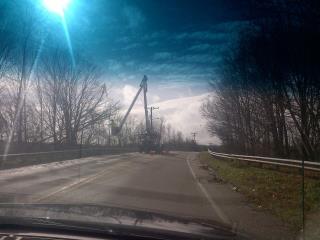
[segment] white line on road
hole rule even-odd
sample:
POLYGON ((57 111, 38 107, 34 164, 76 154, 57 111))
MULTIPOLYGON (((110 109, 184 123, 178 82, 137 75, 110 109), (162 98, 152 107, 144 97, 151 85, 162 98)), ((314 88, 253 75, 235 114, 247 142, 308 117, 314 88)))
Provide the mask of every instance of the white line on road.
MULTIPOLYGON (((97 173, 98 174, 91 175, 85 178, 82 178, 73 182, 58 189, 44 196, 42 196, 33 200, 35 202, 39 202, 44 200, 55 195, 64 191, 70 188, 88 183, 98 178, 103 175, 108 171, 109 171, 109 168, 108 168, 104 170, 97 173)), ((118 159, 111 159, 107 161, 105 161, 109 163, 114 162, 120 160, 118 159)))
POLYGON ((103 156, 98 156, 82 158, 67 160, 51 162, 51 163, 38 164, 27 166, 9 169, 0 170, 0 180, 6 180, 22 176, 30 175, 49 171, 63 168, 70 167, 83 164, 102 161, 105 162, 111 160, 120 155, 110 155, 112 158, 105 160, 101 160, 103 156))
POLYGON ((230 222, 227 217, 213 200, 210 196, 207 191, 204 187, 198 180, 193 170, 189 161, 189 156, 186 160, 191 173, 195 181, 210 204, 212 208, 220 219, 225 223, 230 223, 230 222))

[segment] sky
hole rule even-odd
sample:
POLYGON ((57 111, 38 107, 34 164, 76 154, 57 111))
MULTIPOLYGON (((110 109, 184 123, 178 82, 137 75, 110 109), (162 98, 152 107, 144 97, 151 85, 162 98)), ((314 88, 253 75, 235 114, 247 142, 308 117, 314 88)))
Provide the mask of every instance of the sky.
MULTIPOLYGON (((237 36, 239 28, 247 21, 246 14, 247 9, 244 1, 218 0, 199 0, 195 1, 181 0, 177 1, 171 0, 89 0, 73 0, 65 14, 72 44, 90 59, 100 66, 104 71, 103 80, 111 86, 111 96, 116 99, 120 99, 124 110, 128 107, 136 92, 143 75, 148 75, 148 95, 149 105, 160 107, 158 114, 166 119, 174 128, 183 132, 184 136, 190 137, 192 132, 198 132, 197 139, 199 143, 219 143, 218 138, 209 136, 206 130, 205 120, 201 118, 200 109, 202 101, 212 90, 207 82, 216 78, 224 55, 237 36)), ((133 110, 133 115, 143 117, 142 101, 140 100, 133 110)))
MULTIPOLYGON (((130 104, 144 75, 148 75, 148 96, 149 106, 159 106, 158 115, 162 117, 176 129, 182 131, 185 137, 191 137, 191 132, 198 132, 197 141, 201 143, 219 143, 218 139, 210 136, 206 130, 205 121, 201 116, 199 108, 202 102, 212 90, 207 82, 218 77, 218 73, 222 63, 223 56, 236 39, 239 29, 248 21, 248 12, 247 1, 231 0, 92 0, 70 0, 70 4, 64 12, 65 25, 69 36, 73 51, 80 54, 97 65, 103 70, 102 80, 111 88, 110 93, 111 97, 121 102, 124 111, 130 104)), ((59 17, 45 10, 43 6, 43 0, 23 0, 33 2, 39 5, 39 10, 44 16, 43 21, 52 22, 57 22, 59 17)), ((58 27, 49 24, 47 31, 64 41, 65 36, 64 31, 57 31, 58 27)), ((133 110, 133 115, 142 117, 142 103, 141 98, 133 110)))

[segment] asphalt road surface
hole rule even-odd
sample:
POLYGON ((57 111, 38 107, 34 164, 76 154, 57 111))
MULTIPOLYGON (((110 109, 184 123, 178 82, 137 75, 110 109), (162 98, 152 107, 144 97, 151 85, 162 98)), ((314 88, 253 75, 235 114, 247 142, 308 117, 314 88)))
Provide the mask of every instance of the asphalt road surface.
POLYGON ((176 153, 168 155, 155 155, 132 153, 127 154, 93 157, 68 161, 59 164, 54 163, 17 169, 0 171, 0 203, 57 203, 68 204, 77 203, 105 205, 148 210, 165 213, 210 219, 218 221, 225 221, 224 217, 219 211, 195 176, 189 161, 196 157, 196 153, 176 153))
POLYGON ((112 206, 156 212, 212 220, 230 225, 236 231, 247 234, 254 239, 268 240, 273 239, 294 239, 295 233, 291 232, 281 221, 268 213, 256 210, 240 193, 233 191, 230 185, 213 181, 213 177, 201 167, 202 165, 197 158, 197 153, 176 152, 166 155, 155 155, 134 153, 93 157, 65 161, 5 170, 0 170, 0 203, 71 204, 88 204, 112 206))

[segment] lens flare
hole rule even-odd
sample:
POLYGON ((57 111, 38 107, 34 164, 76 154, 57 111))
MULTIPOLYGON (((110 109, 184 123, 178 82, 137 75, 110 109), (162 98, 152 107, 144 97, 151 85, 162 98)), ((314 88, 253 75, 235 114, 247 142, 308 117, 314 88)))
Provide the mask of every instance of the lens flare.
POLYGON ((73 52, 70 36, 66 20, 65 16, 65 12, 69 5, 71 1, 72 0, 42 0, 44 7, 48 10, 59 15, 61 20, 62 26, 65 33, 66 40, 72 60, 73 66, 75 66, 75 62, 73 52))
POLYGON ((70 2, 70 0, 43 0, 43 5, 50 11, 56 13, 60 15, 63 15, 64 11, 68 6, 70 2))
POLYGON ((66 39, 68 47, 72 62, 73 66, 74 68, 75 66, 75 61, 74 57, 73 50, 72 46, 69 32, 65 17, 62 14, 62 23, 65 34, 66 39))

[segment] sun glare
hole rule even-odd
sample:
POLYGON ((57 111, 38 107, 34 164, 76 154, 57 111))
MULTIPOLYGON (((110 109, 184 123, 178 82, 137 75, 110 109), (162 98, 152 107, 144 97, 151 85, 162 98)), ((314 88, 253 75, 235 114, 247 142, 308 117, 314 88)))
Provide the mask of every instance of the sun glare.
POLYGON ((46 8, 50 11, 56 13, 60 15, 63 15, 64 11, 68 6, 70 2, 70 0, 43 0, 43 3, 46 8))

